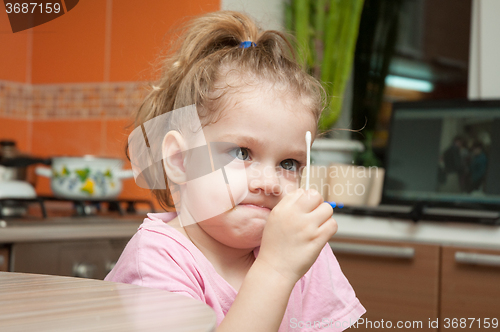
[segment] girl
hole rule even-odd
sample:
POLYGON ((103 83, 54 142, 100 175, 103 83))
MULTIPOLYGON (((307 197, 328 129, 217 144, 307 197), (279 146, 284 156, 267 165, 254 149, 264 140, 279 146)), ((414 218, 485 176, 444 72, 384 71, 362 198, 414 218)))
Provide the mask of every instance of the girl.
MULTIPOLYGON (((136 181, 149 184, 159 201, 171 210, 175 207, 177 212, 150 214, 130 241, 106 280, 135 284, 183 294, 207 303, 216 311, 218 331, 288 331, 329 329, 340 332, 353 324, 365 311, 341 270, 327 242, 337 231, 332 209, 317 191, 300 189, 300 173, 306 162, 305 132, 311 131, 314 137, 323 105, 321 84, 303 71, 294 59, 291 46, 282 33, 275 31, 261 31, 251 19, 241 13, 222 11, 199 17, 191 22, 173 55, 165 59, 162 77, 140 109, 136 119, 138 130, 148 141, 144 146, 153 156, 159 148, 162 159, 155 171, 136 173, 136 181), (188 130, 174 118, 187 117, 189 106, 198 115, 202 131, 188 130), (151 122, 170 114, 171 128, 161 139, 161 144, 152 142, 150 133, 166 121, 151 122), (164 189, 150 181, 154 174, 164 175, 168 182, 164 189), (200 155, 209 155, 211 171, 192 175, 207 162, 200 155), (218 156, 231 155, 232 162, 215 166, 218 156), (215 145, 224 141, 230 148, 218 153, 215 145), (188 132, 195 133, 192 140, 188 132)), ((140 164, 148 154, 133 153, 131 160, 140 164)))

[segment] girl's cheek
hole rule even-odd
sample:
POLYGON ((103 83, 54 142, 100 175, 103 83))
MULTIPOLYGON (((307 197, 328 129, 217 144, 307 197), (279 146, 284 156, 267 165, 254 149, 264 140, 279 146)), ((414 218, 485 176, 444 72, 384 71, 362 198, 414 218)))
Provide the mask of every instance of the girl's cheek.
POLYGON ((214 172, 207 175, 187 182, 184 188, 184 193, 181 204, 184 204, 189 212, 193 219, 190 223, 200 222, 214 217, 231 209, 232 205, 227 186, 220 170, 218 172, 214 172))
POLYGON ((235 160, 224 167, 225 171, 225 175, 228 183, 227 186, 234 203, 236 205, 242 202, 247 196, 249 192, 248 185, 248 178, 246 168, 244 162, 235 160))
POLYGON ((291 192, 292 192, 298 189, 300 184, 295 181, 293 181, 285 180, 281 182, 285 185, 283 185, 282 194, 284 196, 291 192))
POLYGON ((283 186, 283 195, 285 195, 296 190, 300 187, 301 178, 299 172, 289 172, 283 171, 281 175, 281 181, 280 181, 283 186))

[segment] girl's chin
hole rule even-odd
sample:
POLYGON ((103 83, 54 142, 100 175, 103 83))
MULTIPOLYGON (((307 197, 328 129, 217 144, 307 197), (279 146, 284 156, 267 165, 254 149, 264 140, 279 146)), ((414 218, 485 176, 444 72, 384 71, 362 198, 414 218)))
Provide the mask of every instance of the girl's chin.
POLYGON ((260 245, 266 222, 265 218, 253 216, 251 217, 245 216, 241 216, 236 214, 227 219, 229 225, 237 225, 236 227, 232 227, 231 233, 233 238, 236 239, 236 243, 242 244, 245 248, 261 246, 260 245))
POLYGON ((235 228, 224 226, 211 226, 203 225, 202 227, 207 234, 217 241, 229 247, 237 249, 252 249, 260 246, 261 243, 264 226, 263 224, 256 224, 248 225, 247 223, 246 227, 241 227, 235 228))

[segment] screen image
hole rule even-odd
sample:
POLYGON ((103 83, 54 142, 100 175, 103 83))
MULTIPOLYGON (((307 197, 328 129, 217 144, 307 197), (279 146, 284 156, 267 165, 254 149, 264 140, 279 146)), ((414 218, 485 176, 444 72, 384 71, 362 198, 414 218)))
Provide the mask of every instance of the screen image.
POLYGON ((384 198, 392 200, 421 201, 455 203, 500 204, 500 101, 491 101, 487 103, 463 101, 447 104, 441 103, 435 105, 431 102, 421 103, 397 103, 394 108, 386 164, 386 179, 384 189, 384 198))

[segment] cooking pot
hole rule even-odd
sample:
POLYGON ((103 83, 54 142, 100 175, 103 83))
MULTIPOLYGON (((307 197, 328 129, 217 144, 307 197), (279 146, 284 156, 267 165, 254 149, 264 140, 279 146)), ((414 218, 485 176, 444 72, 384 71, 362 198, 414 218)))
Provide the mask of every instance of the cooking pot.
POLYGON ((38 175, 47 177, 51 179, 51 188, 55 196, 61 198, 79 200, 93 200, 112 199, 119 195, 122 189, 122 179, 132 178, 133 174, 132 170, 122 170, 123 160, 116 158, 101 158, 87 155, 83 157, 53 157, 51 168, 37 167, 35 171, 38 175))

